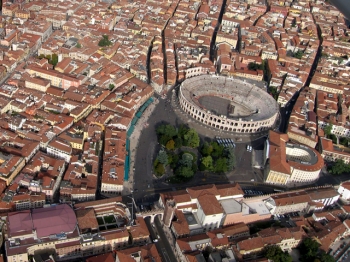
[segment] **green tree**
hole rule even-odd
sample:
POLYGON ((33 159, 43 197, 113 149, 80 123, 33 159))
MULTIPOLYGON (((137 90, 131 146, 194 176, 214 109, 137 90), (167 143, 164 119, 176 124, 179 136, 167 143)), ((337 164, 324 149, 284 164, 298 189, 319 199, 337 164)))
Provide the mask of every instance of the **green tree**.
POLYGON ((275 245, 269 245, 265 247, 263 251, 263 256, 275 262, 291 262, 293 261, 292 258, 287 252, 283 252, 281 248, 279 246, 275 245))
POLYGON ((178 154, 174 154, 173 156, 172 154, 172 161, 168 163, 170 163, 170 167, 173 169, 175 169, 178 164, 179 160, 179 156, 178 154))
POLYGON ((343 159, 337 159, 335 163, 330 167, 329 172, 334 175, 340 175, 344 173, 349 173, 350 171, 350 165, 345 163, 343 159))
POLYGON ((169 137, 169 140, 173 138, 177 133, 175 127, 171 126, 173 125, 166 124, 164 125, 159 125, 161 126, 157 127, 156 132, 158 136, 164 136, 169 137))
POLYGON ((223 156, 224 149, 225 147, 221 145, 220 146, 217 142, 213 141, 212 143, 211 141, 211 145, 213 148, 213 152, 212 150, 211 156, 215 159, 216 159, 223 156))
POLYGON ((157 166, 159 162, 157 158, 156 158, 153 163, 153 168, 155 169, 157 166))
POLYGON ((257 64, 256 62, 250 62, 248 65, 248 69, 251 70, 255 70, 253 71, 259 70, 263 70, 264 68, 265 67, 261 64, 257 64))
POLYGON ((163 164, 159 163, 158 164, 155 169, 156 174, 161 175, 163 175, 165 172, 165 168, 163 164))
POLYGON ((181 148, 183 144, 183 141, 181 137, 177 136, 174 140, 175 144, 175 148, 181 148))
POLYGON ((188 131, 189 130, 188 126, 187 126, 183 124, 181 125, 180 126, 178 130, 178 136, 182 138, 184 141, 184 136, 188 131))
POLYGON ((113 43, 107 38, 109 38, 108 35, 103 35, 101 40, 99 41, 98 45, 101 47, 109 46, 113 43))
POLYGON ((184 166, 180 166, 182 167, 179 167, 178 172, 177 171, 178 175, 179 175, 185 178, 189 178, 193 177, 194 173, 191 167, 184 166))
POLYGON ((202 147, 201 152, 202 155, 207 156, 211 155, 211 154, 213 150, 213 146, 210 144, 206 142, 205 141, 202 147))
POLYGON ((195 130, 191 128, 187 132, 184 136, 184 140, 186 141, 187 146, 189 146, 193 148, 197 148, 199 146, 200 140, 198 134, 195 130))
POLYGON ((333 258, 331 255, 327 254, 324 252, 322 252, 319 257, 320 261, 323 262, 335 262, 334 256, 333 258))
POLYGON ((341 137, 339 143, 344 146, 348 147, 350 140, 349 138, 345 137, 341 137))
POLYGON ((115 85, 113 84, 109 84, 109 90, 112 91, 114 89, 115 85))
POLYGON ((268 93, 272 95, 273 96, 276 101, 278 98, 279 92, 278 94, 277 88, 270 86, 269 85, 268 92, 268 93))
POLYGON ((160 150, 158 154, 157 158, 159 162, 160 163, 166 166, 168 163, 168 156, 166 152, 167 151, 161 150, 160 150))
POLYGON ((167 124, 162 124, 164 125, 160 125, 156 130, 157 135, 160 137, 159 142, 164 145, 171 139, 177 135, 177 132, 175 128, 171 125, 167 124))
POLYGON ((330 137, 333 126, 332 124, 328 124, 328 125, 323 128, 325 129, 323 129, 326 136, 328 139, 330 137))
POLYGON ((56 54, 52 54, 52 55, 51 61, 48 62, 54 66, 56 66, 58 62, 58 55, 56 54))
POLYGON ((293 58, 294 57, 298 59, 301 59, 304 53, 302 50, 299 50, 293 54, 293 58))
POLYGON ((215 165, 215 172, 221 173, 222 172, 227 172, 227 159, 225 158, 220 158, 216 160, 215 165))
POLYGON ((301 260, 302 262, 306 262, 313 261, 316 257, 320 244, 311 238, 305 238, 299 247, 298 249, 299 249, 301 256, 301 260))
POLYGON ((78 42, 76 45, 77 48, 81 48, 82 47, 80 43, 78 42))
POLYGON ((189 153, 185 153, 187 152, 183 153, 180 163, 181 165, 186 167, 190 167, 192 166, 193 156, 189 153))
POLYGON ((166 148, 169 150, 174 150, 175 146, 175 143, 173 139, 170 139, 166 144, 166 148))
POLYGON ((209 170, 209 171, 213 170, 213 160, 211 156, 209 155, 210 156, 206 156, 201 159, 201 164, 204 166, 205 170, 209 170))

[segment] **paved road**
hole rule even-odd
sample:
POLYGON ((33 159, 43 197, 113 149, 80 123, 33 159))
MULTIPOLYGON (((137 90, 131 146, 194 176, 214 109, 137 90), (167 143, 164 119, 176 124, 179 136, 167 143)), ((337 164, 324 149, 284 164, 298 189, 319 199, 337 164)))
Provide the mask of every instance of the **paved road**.
MULTIPOLYGON (((139 199, 148 193, 150 188, 158 187, 162 184, 154 181, 158 180, 153 176, 152 169, 153 162, 160 148, 160 146, 157 141, 157 138, 155 130, 157 126, 163 123, 169 123, 167 124, 177 125, 182 124, 178 120, 168 101, 164 99, 159 99, 159 102, 156 107, 151 114, 147 121, 148 127, 141 127, 139 141, 135 152, 132 152, 136 155, 134 159, 135 163, 131 168, 135 168, 134 175, 134 195, 135 199, 139 199)), ((139 130, 135 130, 136 132, 139 130)))
POLYGON ((159 219, 158 216, 155 219, 155 228, 153 227, 152 226, 150 222, 150 218, 145 218, 145 221, 148 228, 150 232, 152 241, 157 238, 157 233, 159 236, 158 242, 155 243, 157 249, 159 254, 162 258, 162 261, 166 262, 170 262, 177 261, 177 260, 174 253, 172 248, 169 242, 169 240, 164 231, 161 224, 159 219))

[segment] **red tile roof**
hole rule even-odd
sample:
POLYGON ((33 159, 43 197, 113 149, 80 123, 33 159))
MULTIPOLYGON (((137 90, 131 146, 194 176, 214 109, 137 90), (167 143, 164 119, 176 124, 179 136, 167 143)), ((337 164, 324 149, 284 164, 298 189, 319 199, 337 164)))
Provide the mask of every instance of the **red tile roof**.
POLYGON ((36 209, 32 210, 32 218, 33 228, 36 229, 37 234, 38 238, 40 238, 64 232, 68 233, 74 231, 77 224, 77 220, 74 212, 72 208, 66 204, 61 204, 63 205, 58 205, 45 208, 36 209))

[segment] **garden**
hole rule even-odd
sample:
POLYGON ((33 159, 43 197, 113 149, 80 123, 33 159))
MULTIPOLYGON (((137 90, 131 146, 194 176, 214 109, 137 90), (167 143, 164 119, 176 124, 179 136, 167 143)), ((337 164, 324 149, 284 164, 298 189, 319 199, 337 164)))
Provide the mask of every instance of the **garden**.
POLYGON ((185 125, 182 125, 178 128, 168 124, 162 124, 156 128, 158 142, 161 147, 153 163, 154 172, 156 176, 161 177, 168 172, 173 175, 169 178, 169 182, 176 183, 187 182, 195 175, 198 170, 202 172, 223 173, 233 170, 235 163, 235 158, 233 148, 226 148, 214 141, 201 143, 198 133, 193 129, 185 125))

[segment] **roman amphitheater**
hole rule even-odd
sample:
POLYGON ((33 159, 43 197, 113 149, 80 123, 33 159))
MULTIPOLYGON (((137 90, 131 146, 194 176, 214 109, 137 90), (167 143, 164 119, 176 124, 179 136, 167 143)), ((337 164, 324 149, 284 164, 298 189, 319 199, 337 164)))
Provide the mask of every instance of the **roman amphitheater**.
POLYGON ((260 88, 237 79, 218 76, 205 75, 187 79, 181 84, 178 95, 181 108, 187 113, 197 120, 209 126, 226 131, 241 133, 256 133, 270 129, 274 127, 279 111, 276 101, 268 94, 260 88))

